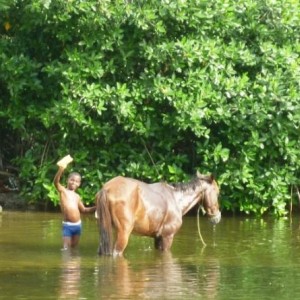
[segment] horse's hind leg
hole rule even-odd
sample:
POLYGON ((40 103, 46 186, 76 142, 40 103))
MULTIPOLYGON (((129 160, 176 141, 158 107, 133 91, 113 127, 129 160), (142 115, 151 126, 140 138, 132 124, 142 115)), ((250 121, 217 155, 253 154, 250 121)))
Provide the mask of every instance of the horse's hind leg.
POLYGON ((115 208, 114 219, 114 223, 116 230, 116 241, 114 246, 113 255, 116 256, 122 256, 123 253, 128 243, 130 234, 131 234, 133 227, 133 222, 132 224, 133 216, 130 215, 132 214, 126 213, 126 209, 121 205, 117 208, 115 208))
POLYGON ((125 249, 128 243, 131 231, 132 230, 128 231, 122 229, 118 229, 117 232, 116 240, 113 252, 113 256, 122 256, 125 249))

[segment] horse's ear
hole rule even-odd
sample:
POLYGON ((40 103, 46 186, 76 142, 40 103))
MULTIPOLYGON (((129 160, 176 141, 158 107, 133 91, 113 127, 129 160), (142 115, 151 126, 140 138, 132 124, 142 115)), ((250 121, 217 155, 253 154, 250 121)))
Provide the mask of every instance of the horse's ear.
POLYGON ((212 183, 215 179, 215 176, 212 174, 210 174, 210 179, 212 183))
POLYGON ((196 176, 199 178, 202 176, 198 170, 197 169, 196 176))

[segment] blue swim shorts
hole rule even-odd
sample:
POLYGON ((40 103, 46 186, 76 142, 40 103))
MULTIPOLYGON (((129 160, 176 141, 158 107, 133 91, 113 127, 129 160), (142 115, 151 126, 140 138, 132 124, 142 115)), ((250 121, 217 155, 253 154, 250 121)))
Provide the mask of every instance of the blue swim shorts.
POLYGON ((63 236, 71 237, 76 235, 80 235, 81 234, 82 226, 81 221, 79 221, 75 223, 63 221, 63 236))

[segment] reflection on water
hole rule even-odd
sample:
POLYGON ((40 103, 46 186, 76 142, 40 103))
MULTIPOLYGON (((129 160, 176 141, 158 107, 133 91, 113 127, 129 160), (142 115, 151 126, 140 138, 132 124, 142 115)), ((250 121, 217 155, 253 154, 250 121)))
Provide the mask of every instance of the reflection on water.
POLYGON ((206 299, 217 299, 218 294, 219 290, 220 278, 220 267, 219 262, 216 258, 212 257, 207 260, 206 265, 206 269, 201 273, 199 274, 202 274, 201 278, 199 282, 200 287, 201 293, 205 298, 206 299))
POLYGON ((79 248, 75 251, 61 251, 61 214, 37 213, 4 212, 0 217, 0 299, 106 299, 256 299, 300 299, 300 218, 296 215, 292 220, 254 219, 242 217, 223 217, 221 223, 213 229, 203 218, 201 222, 201 233, 208 247, 203 248, 198 236, 196 218, 192 217, 184 218, 183 227, 175 237, 171 252, 163 254, 155 250, 151 239, 132 235, 123 258, 101 257, 97 256, 98 238, 98 229, 92 216, 83 217, 83 232, 79 248))
POLYGON ((69 250, 65 251, 62 251, 62 265, 61 263, 62 273, 60 279, 60 286, 59 299, 77 299, 79 295, 80 291, 81 266, 81 258, 77 251, 69 250))
POLYGON ((142 299, 183 299, 191 297, 203 296, 206 299, 215 299, 217 295, 220 276, 220 268, 217 260, 213 258, 207 261, 197 276, 197 266, 179 263, 178 259, 173 258, 171 253, 157 253, 151 259, 143 257, 140 262, 136 260, 129 260, 123 257, 114 258, 110 257, 102 257, 97 260, 94 271, 95 285, 98 290, 95 297, 101 297, 109 299, 132 299, 138 297, 142 299))

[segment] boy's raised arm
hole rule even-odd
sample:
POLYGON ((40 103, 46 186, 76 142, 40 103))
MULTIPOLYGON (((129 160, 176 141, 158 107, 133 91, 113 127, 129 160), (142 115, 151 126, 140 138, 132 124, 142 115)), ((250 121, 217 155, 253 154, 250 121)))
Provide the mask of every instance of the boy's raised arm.
POLYGON ((54 178, 54 184, 57 190, 60 191, 64 188, 63 187, 60 183, 61 175, 63 174, 64 170, 64 168, 60 166, 54 178))
POLYGON ((73 161, 73 159, 70 155, 66 155, 66 156, 62 158, 62 159, 57 162, 57 164, 59 167, 59 168, 54 178, 54 184, 56 188, 59 192, 63 189, 63 187, 60 183, 60 178, 68 164, 73 161))

